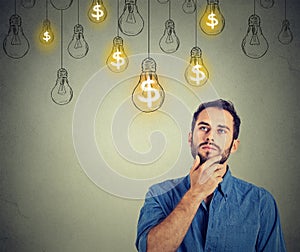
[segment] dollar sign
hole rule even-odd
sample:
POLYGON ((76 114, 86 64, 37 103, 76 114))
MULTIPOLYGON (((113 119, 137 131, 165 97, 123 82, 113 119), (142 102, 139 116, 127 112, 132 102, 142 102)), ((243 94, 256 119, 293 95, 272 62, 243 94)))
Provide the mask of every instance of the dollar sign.
POLYGON ((125 59, 121 57, 120 58, 120 54, 123 54, 120 52, 116 52, 113 54, 113 58, 116 59, 116 64, 115 62, 111 62, 111 65, 115 66, 119 71, 120 67, 121 66, 125 64, 125 59))
POLYGON ((211 13, 208 17, 208 18, 211 22, 210 23, 208 22, 205 23, 213 29, 214 29, 214 26, 218 25, 218 20, 214 17, 217 16, 213 13, 211 13))
POLYGON ((93 7, 93 11, 97 12, 95 13, 97 14, 92 13, 91 15, 99 21, 99 20, 104 14, 103 10, 100 9, 100 5, 98 4, 97 4, 93 7))
POLYGON ((48 31, 47 30, 44 34, 43 41, 44 39, 47 43, 51 38, 51 36, 50 36, 48 31))
POLYGON ((204 72, 200 70, 201 66, 202 65, 198 65, 198 64, 194 66, 193 65, 192 72, 196 74, 196 77, 190 77, 191 80, 196 82, 197 85, 200 85, 200 81, 204 80, 206 77, 204 72))
POLYGON ((147 92, 147 97, 141 96, 139 94, 138 99, 141 101, 147 103, 148 108, 152 108, 152 103, 160 98, 160 95, 158 90, 151 87, 151 84, 155 82, 152 80, 150 80, 149 76, 148 76, 146 81, 143 81, 141 85, 142 90, 147 92), (154 97, 152 97, 152 92, 154 93, 154 97))

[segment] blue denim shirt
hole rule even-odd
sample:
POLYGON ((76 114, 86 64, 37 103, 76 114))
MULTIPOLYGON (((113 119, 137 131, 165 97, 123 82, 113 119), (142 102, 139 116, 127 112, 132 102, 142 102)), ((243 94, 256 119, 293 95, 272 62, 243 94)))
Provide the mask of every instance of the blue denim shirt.
MULTIPOLYGON (((194 252, 198 251, 229 252, 250 252, 254 251, 277 252, 282 252, 286 251, 285 245, 281 228, 279 215, 275 200, 270 193, 264 189, 243 181, 232 176, 230 171, 228 170, 222 181, 215 191, 211 202, 208 209, 204 202, 202 202, 180 246, 177 251, 184 252, 182 251, 194 252)), ((146 251, 147 245, 147 235, 151 228, 158 224, 166 218, 176 206, 190 187, 190 175, 182 178, 167 181, 151 186, 146 196, 145 202, 140 212, 138 224, 136 244, 138 251, 146 251)))

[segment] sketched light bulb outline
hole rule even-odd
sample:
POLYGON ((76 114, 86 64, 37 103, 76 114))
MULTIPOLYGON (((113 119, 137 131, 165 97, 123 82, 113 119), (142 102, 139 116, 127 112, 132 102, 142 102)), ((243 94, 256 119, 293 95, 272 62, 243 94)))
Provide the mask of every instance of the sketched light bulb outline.
POLYGON ((196 4, 195 4, 194 0, 185 0, 182 6, 183 11, 187 14, 191 14, 195 12, 196 8, 196 4))
POLYGON ((54 8, 58 10, 65 10, 69 8, 72 4, 73 0, 50 0, 51 3, 54 8))
POLYGON ((268 9, 272 7, 273 7, 274 3, 274 0, 260 0, 260 4, 263 8, 268 9))
POLYGON ((177 51, 179 47, 180 43, 178 36, 176 35, 175 28, 175 23, 172 19, 168 19, 165 23, 165 29, 163 34, 161 38, 160 37, 159 45, 162 51, 163 51, 166 53, 172 53, 177 51))
POLYGON ((290 28, 290 24, 288 20, 286 19, 282 21, 282 25, 280 33, 278 34, 278 38, 279 42, 285 45, 286 45, 292 42, 293 38, 293 35, 290 28))
POLYGON ((22 0, 22 6, 25 8, 30 8, 34 7, 34 6, 36 2, 35 0, 22 0))
POLYGON ((71 100, 73 96, 73 91, 70 85, 69 84, 68 77, 68 73, 66 69, 64 68, 60 68, 57 72, 57 79, 55 85, 51 91, 51 97, 54 102, 59 105, 63 105, 68 104, 71 100))
POLYGON ((76 59, 80 59, 87 55, 89 48, 88 44, 85 39, 83 33, 83 26, 80 24, 76 24, 74 27, 74 33, 72 37, 72 39, 69 43, 68 48, 69 55, 76 59))

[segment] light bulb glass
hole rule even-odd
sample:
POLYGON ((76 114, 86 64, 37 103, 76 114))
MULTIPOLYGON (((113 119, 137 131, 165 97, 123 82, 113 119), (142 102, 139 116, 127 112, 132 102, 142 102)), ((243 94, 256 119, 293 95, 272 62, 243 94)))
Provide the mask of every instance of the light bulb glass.
POLYGON ((166 53, 172 53, 178 50, 180 43, 179 39, 176 34, 175 29, 175 24, 173 20, 171 19, 170 19, 165 22, 165 28, 164 33, 159 42, 159 43, 161 50, 165 52, 166 53))
POLYGON ((71 56, 76 59, 80 59, 87 55, 89 48, 88 44, 85 39, 83 33, 83 26, 80 24, 76 24, 74 27, 74 33, 72 39, 69 44, 68 47, 68 51, 70 55, 71 56))
POLYGON ((43 45, 47 45, 51 44, 54 40, 54 34, 51 28, 51 24, 49 20, 47 19, 43 21, 43 24, 42 29, 39 35, 39 39, 40 41, 43 45))
POLYGON ((64 10, 69 8, 72 4, 73 0, 50 0, 51 3, 54 8, 60 10, 64 10))
POLYGON ((36 1, 34 0, 22 0, 22 6, 25 8, 32 8, 35 4, 36 1))
POLYGON ((257 59, 265 55, 267 51, 269 46, 267 41, 262 32, 262 30, 260 24, 260 18, 258 15, 254 14, 249 17, 248 22, 248 28, 247 33, 242 42, 242 49, 246 56, 250 57, 251 58, 257 59))
POLYGON ((196 9, 196 5, 194 1, 195 0, 185 0, 182 6, 183 11, 188 14, 194 13, 196 9))
POLYGON ((144 25, 144 21, 138 10, 136 2, 138 1, 136 0, 125 0, 125 4, 123 12, 120 17, 118 21, 119 27, 122 33, 129 36, 135 36, 139 34, 143 29, 144 25))
POLYGON ((290 29, 290 24, 288 20, 283 20, 281 30, 278 36, 278 41, 279 39, 280 43, 285 44, 285 45, 291 43, 293 39, 293 35, 290 29))
POLYGON ((260 0, 260 4, 262 7, 267 9, 272 7, 274 4, 274 0, 260 0))
POLYGON ((169 2, 169 0, 157 0, 158 2, 163 4, 169 2))
POLYGON ((225 21, 223 16, 220 10, 219 4, 219 0, 207 0, 207 3, 205 11, 200 20, 199 24, 201 29, 205 34, 210 35, 216 35, 220 33, 221 33, 224 28, 225 24, 225 21))
POLYGON ((164 91, 162 87, 159 83, 158 78, 156 72, 156 62, 151 58, 145 58, 142 63, 142 72, 138 83, 134 89, 132 95, 132 100, 134 104, 140 111, 145 112, 152 112, 160 108, 164 101, 165 95, 164 91))
POLYGON ((22 25, 22 21, 20 16, 16 14, 15 14, 10 17, 9 21, 10 27, 8 33, 4 39, 3 44, 3 48, 6 55, 10 57, 15 59, 24 57, 28 52, 30 47, 29 41, 28 40, 24 34, 23 31, 22 25))
POLYGON ((207 81, 209 77, 209 73, 203 62, 201 49, 198 47, 193 47, 191 51, 191 55, 190 62, 188 66, 185 71, 185 78, 188 83, 193 86, 203 86, 207 81))
POLYGON ((90 20, 91 21, 95 23, 100 23, 104 21, 106 19, 107 15, 107 11, 104 5, 102 0, 92 0, 92 3, 88 11, 88 16, 90 20))
POLYGON ((117 73, 122 72, 126 69, 127 69, 128 65, 129 62, 123 46, 123 40, 120 36, 116 36, 113 40, 113 45, 112 50, 106 62, 107 65, 110 70, 117 73))
POLYGON ((59 105, 63 105, 68 104, 71 100, 73 96, 73 92, 72 89, 69 84, 68 77, 68 73, 66 69, 64 68, 60 68, 57 72, 57 79, 54 87, 51 92, 51 97, 54 102, 59 105))

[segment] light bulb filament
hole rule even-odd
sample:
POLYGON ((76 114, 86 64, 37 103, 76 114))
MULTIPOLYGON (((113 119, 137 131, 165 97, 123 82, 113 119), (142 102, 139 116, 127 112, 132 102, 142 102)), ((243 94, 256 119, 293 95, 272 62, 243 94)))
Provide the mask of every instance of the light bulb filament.
POLYGON ((66 94, 66 89, 65 88, 64 81, 63 79, 60 85, 58 90, 58 94, 62 95, 66 94))

